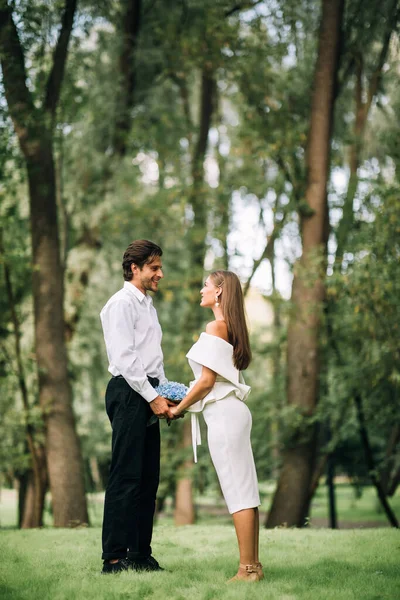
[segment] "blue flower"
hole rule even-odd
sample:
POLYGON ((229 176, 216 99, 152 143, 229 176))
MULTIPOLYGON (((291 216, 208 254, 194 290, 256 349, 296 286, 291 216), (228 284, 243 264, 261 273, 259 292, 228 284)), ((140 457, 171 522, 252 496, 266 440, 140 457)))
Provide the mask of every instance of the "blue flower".
POLYGON ((159 395, 164 397, 172 401, 179 402, 187 395, 188 389, 184 384, 172 381, 166 383, 158 386, 155 389, 159 395))

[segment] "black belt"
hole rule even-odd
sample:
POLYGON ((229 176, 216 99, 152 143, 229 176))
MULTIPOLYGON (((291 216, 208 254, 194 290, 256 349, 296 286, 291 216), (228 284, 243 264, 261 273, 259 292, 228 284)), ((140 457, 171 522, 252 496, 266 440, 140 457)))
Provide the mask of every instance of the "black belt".
MULTIPOLYGON (((153 387, 157 387, 159 384, 159 380, 160 379, 148 376, 147 377, 147 378, 149 382, 153 387)), ((120 378, 124 379, 125 378, 121 375, 116 375, 118 376, 112 376, 112 378, 120 378)))

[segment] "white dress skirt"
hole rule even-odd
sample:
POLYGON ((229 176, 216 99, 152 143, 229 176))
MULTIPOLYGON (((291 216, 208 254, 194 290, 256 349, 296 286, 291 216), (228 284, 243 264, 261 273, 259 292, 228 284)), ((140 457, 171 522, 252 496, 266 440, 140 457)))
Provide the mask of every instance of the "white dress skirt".
POLYGON ((233 365, 233 347, 223 339, 202 332, 198 341, 187 354, 195 379, 191 384, 192 387, 201 375, 202 366, 206 366, 217 373, 217 380, 212 390, 206 397, 189 408, 192 413, 192 436, 195 459, 197 463, 197 447, 201 442, 197 413, 202 412, 207 425, 209 450, 229 512, 232 514, 241 510, 258 507, 260 502, 257 477, 250 439, 252 420, 251 414, 245 402, 250 391, 249 386, 245 385, 242 375, 233 365))

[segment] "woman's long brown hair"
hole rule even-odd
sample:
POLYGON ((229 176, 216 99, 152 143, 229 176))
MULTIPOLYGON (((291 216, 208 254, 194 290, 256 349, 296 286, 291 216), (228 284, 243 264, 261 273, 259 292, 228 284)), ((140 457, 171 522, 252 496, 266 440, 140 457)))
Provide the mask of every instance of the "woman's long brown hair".
POLYGON ((235 367, 239 370, 243 370, 247 368, 251 361, 252 357, 245 314, 243 293, 239 279, 234 272, 218 270, 210 274, 210 278, 213 284, 221 289, 221 293, 219 297, 220 306, 227 326, 228 334, 228 338, 233 347, 233 362, 235 367))

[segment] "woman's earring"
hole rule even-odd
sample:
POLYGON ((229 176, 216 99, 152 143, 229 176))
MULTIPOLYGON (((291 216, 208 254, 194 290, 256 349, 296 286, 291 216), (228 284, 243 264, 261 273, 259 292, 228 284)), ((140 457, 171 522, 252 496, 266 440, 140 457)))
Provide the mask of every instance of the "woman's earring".
POLYGON ((215 297, 215 304, 218 308, 220 305, 220 304, 218 300, 219 298, 217 294, 215 297))

